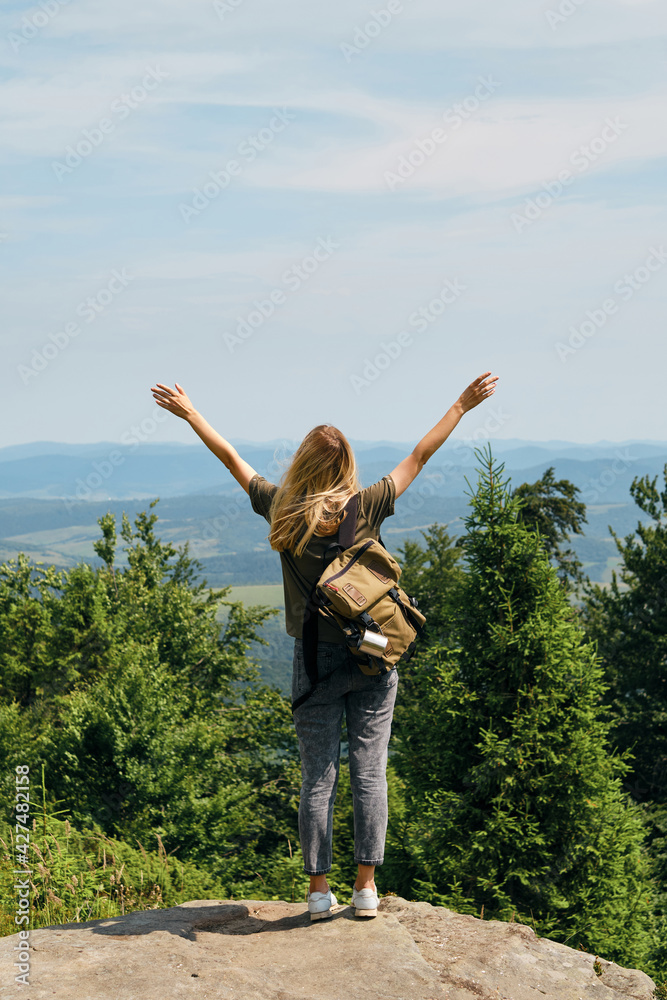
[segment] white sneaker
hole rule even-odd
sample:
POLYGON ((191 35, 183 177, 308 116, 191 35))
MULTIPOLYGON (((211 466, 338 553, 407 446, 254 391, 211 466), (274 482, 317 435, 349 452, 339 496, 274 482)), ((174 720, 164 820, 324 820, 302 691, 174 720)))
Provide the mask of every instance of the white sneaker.
POLYGON ((316 892, 307 894, 308 909, 311 916, 311 921, 326 919, 332 916, 331 908, 337 906, 337 900, 330 888, 326 893, 316 892))
POLYGON ((352 904, 355 908, 355 915, 359 917, 373 917, 377 916, 377 910, 379 902, 376 889, 366 888, 358 890, 353 886, 353 893, 352 904))

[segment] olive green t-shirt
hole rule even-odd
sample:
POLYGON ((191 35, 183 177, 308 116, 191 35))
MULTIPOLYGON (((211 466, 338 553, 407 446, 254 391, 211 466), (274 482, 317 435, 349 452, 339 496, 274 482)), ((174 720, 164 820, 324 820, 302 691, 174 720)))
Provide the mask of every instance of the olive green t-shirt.
MULTIPOLYGON (((322 536, 315 534, 309 541, 301 557, 291 553, 302 579, 297 578, 293 568, 281 553, 287 635, 301 639, 304 608, 306 600, 305 588, 308 583, 308 591, 321 575, 324 567, 322 557, 327 546, 336 540, 336 535, 322 536)), ((358 499, 358 510, 355 542, 370 538, 378 539, 381 524, 385 518, 393 514, 396 489, 390 474, 376 483, 360 491, 358 499)), ((249 482, 249 495, 253 510, 270 522, 270 508, 272 499, 278 487, 259 475, 255 475, 249 482)), ((323 641, 344 643, 344 636, 335 626, 320 618, 318 629, 318 638, 323 641)))

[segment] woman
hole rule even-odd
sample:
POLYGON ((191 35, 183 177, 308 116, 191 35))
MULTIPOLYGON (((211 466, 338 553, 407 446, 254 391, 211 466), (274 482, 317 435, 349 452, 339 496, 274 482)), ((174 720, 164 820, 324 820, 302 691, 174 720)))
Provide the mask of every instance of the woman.
MULTIPOLYGON (((178 382, 174 390, 159 382, 151 390, 158 405, 185 419, 249 495, 253 510, 269 521, 271 547, 281 553, 284 586, 287 633, 295 639, 291 698, 294 702, 311 687, 305 671, 301 633, 304 605, 311 586, 321 576, 323 554, 344 517, 345 503, 359 492, 355 542, 371 537, 377 539, 382 521, 394 513, 394 504, 453 430, 463 415, 494 393, 497 379, 488 371, 471 383, 440 421, 391 473, 364 490, 358 482, 355 458, 347 438, 335 427, 324 424, 311 429, 300 445, 278 487, 266 481, 199 414, 178 382)), ((346 715, 358 874, 352 893, 357 916, 376 916, 378 901, 374 879, 375 866, 382 865, 387 824, 387 753, 398 680, 397 670, 375 676, 363 674, 336 626, 323 619, 319 621, 317 656, 318 684, 313 694, 293 711, 299 743, 303 776, 299 809, 299 830, 305 873, 311 877, 307 904, 313 920, 329 917, 337 901, 325 878, 332 866, 332 816, 338 781, 342 716, 346 715)))

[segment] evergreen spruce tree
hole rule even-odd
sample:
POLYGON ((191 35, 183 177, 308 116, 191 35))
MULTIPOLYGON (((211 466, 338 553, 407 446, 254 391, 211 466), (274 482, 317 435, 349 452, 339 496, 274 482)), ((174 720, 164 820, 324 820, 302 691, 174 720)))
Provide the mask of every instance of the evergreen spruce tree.
MULTIPOLYGON (((399 733, 404 718, 410 720, 419 707, 420 691, 419 678, 426 667, 429 647, 442 641, 448 630, 452 612, 452 599, 463 573, 460 563, 461 551, 456 542, 448 533, 445 526, 434 524, 421 533, 425 542, 425 546, 409 538, 399 550, 398 562, 401 567, 400 585, 409 595, 417 600, 419 609, 426 617, 426 627, 423 634, 419 639, 415 653, 410 660, 401 664, 399 670, 400 682, 393 722, 393 733, 399 733)), ((406 860, 402 857, 396 867, 404 869, 406 860)))
POLYGON ((664 469, 664 490, 659 492, 656 478, 643 477, 633 480, 630 492, 638 507, 652 519, 649 523, 639 523, 635 533, 622 540, 610 529, 622 562, 619 574, 614 571, 610 588, 592 585, 587 590, 585 612, 587 631, 596 640, 605 670, 605 679, 609 685, 615 723, 612 737, 619 748, 632 750, 634 761, 626 786, 636 800, 667 803, 667 464, 664 469))
MULTIPOLYGON (((456 539, 449 535, 446 526, 434 524, 420 532, 424 540, 424 546, 412 539, 408 539, 398 549, 398 560, 401 567, 401 587, 418 601, 418 607, 428 619, 426 643, 440 638, 447 629, 450 616, 450 597, 455 585, 461 578, 462 570, 460 564, 461 552, 456 539)), ((419 648, 423 649, 425 643, 419 642, 419 648)))
POLYGON ((520 520, 534 530, 539 531, 545 548, 557 568, 560 580, 570 591, 585 583, 582 563, 572 548, 562 549, 562 544, 569 541, 570 533, 583 534, 582 523, 586 522, 586 505, 575 498, 581 490, 567 479, 555 481, 553 465, 547 469, 539 480, 532 484, 523 483, 512 492, 523 501, 518 513, 520 520))
POLYGON ((622 539, 610 528, 622 561, 619 573, 614 572, 610 588, 592 585, 587 588, 584 618, 589 636, 596 641, 609 689, 611 732, 612 743, 620 752, 628 750, 632 753, 632 766, 624 780, 625 788, 642 807, 648 824, 648 844, 658 886, 657 915, 662 927, 661 943, 653 959, 667 977, 667 465, 663 469, 664 488, 660 491, 656 477, 636 477, 629 491, 639 509, 650 517, 650 521, 638 524, 636 531, 622 539))
POLYGON ((625 964, 640 964, 652 948, 651 886, 640 815, 621 789, 629 764, 609 751, 608 724, 602 719, 603 680, 593 645, 587 641, 538 533, 520 521, 521 498, 512 495, 489 450, 478 454, 483 465, 462 541, 467 570, 455 593, 448 637, 430 649, 422 672, 414 677, 421 690, 410 719, 402 718, 393 759, 408 796, 405 841, 414 866, 413 894, 429 901, 474 914, 531 923, 538 933, 625 964))

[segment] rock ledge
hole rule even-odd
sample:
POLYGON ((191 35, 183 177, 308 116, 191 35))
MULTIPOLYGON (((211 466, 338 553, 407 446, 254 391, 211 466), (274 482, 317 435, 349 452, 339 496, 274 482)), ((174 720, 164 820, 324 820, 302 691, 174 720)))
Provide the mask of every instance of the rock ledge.
POLYGON ((391 896, 383 897, 376 920, 358 920, 350 907, 340 905, 331 920, 311 923, 305 903, 197 900, 167 909, 137 912, 120 917, 30 931, 30 986, 14 983, 17 934, 0 940, 1 981, 0 1000, 276 1000, 626 1000, 652 1000, 654 984, 644 973, 601 960, 602 973, 599 977, 592 966, 596 957, 538 937, 525 925, 483 920, 391 896))

